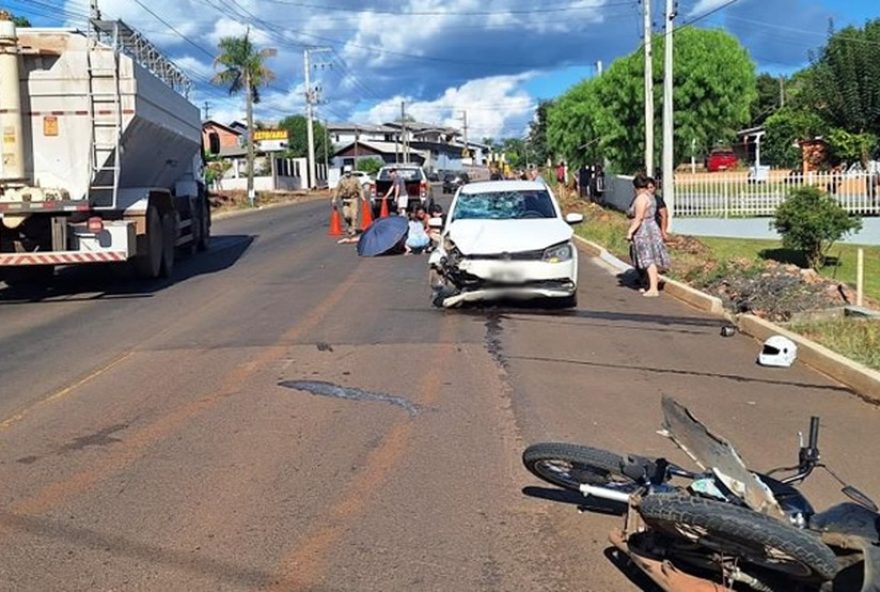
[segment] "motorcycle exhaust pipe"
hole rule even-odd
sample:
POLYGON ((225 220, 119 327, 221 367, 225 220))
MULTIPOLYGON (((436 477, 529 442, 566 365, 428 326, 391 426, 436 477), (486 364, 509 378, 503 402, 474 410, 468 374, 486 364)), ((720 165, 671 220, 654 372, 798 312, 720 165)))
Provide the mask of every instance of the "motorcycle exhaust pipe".
POLYGON ((612 490, 587 484, 581 484, 579 489, 586 498, 592 496, 594 497, 622 503, 629 503, 630 495, 624 492, 612 490))

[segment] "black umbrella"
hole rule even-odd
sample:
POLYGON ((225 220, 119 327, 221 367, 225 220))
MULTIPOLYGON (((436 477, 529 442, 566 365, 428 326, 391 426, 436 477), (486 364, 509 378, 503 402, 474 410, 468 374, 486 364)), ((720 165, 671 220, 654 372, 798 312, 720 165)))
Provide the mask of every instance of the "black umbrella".
POLYGON ((391 216, 375 220, 360 236, 357 247, 358 255, 370 257, 385 254, 395 249, 408 234, 408 219, 403 216, 391 216))

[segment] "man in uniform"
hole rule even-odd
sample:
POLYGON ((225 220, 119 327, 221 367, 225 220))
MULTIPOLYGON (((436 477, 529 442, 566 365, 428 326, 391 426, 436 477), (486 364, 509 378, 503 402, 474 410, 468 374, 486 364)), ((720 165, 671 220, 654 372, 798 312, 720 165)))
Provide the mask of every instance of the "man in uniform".
POLYGON ((339 201, 343 202, 341 212, 346 228, 346 234, 350 237, 355 237, 358 223, 359 204, 359 200, 365 202, 365 207, 370 207, 366 202, 365 192, 359 180, 352 175, 352 166, 346 165, 343 170, 344 174, 338 185, 332 202, 335 207, 339 207, 339 201))

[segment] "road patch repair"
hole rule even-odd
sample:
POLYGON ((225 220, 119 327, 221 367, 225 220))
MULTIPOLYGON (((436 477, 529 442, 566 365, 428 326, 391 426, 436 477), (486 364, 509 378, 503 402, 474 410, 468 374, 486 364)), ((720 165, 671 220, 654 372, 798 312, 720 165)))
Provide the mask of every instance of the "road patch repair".
MULTIPOLYGON (((880 372, 845 357, 817 343, 758 316, 746 313, 736 314, 726 311, 720 298, 705 293, 690 286, 662 275, 663 292, 701 311, 726 319, 740 331, 761 342, 775 335, 783 336, 798 345, 798 357, 803 363, 848 387, 860 398, 875 405, 880 404, 880 372)), ((610 273, 622 274, 634 271, 632 266, 613 255, 601 245, 575 235, 575 239, 582 250, 599 260, 610 273)))
POLYGON ((283 381, 277 384, 282 387, 309 393, 316 396, 322 396, 357 401, 379 402, 393 405, 403 408, 413 417, 417 416, 423 411, 423 407, 403 397, 383 393, 367 391, 362 389, 351 387, 345 387, 325 381, 291 380, 293 381, 283 381))

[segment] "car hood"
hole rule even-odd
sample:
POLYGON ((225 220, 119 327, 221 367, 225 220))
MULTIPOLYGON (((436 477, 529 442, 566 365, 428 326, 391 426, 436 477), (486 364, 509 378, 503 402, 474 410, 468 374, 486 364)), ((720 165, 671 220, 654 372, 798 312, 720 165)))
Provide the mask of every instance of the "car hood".
POLYGON ((570 226, 560 218, 548 219, 500 220, 459 220, 451 222, 447 235, 464 255, 511 253, 542 249, 571 239, 573 232, 570 226))

